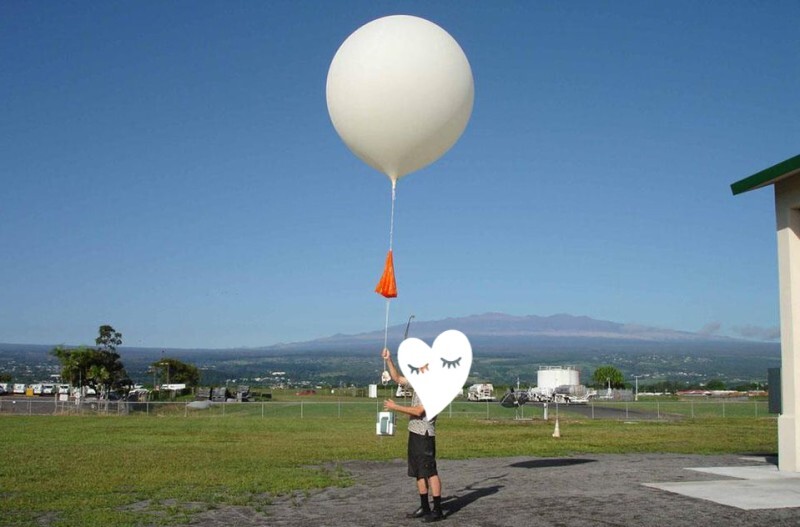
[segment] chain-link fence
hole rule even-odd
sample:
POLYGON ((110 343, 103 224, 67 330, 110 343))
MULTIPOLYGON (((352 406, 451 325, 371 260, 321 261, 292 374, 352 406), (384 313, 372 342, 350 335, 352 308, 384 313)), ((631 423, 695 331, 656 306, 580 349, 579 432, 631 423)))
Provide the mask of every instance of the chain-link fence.
MULTIPOLYGON (((166 416, 193 418, 226 417, 244 417, 267 418, 275 416, 319 419, 353 418, 371 416, 382 410, 383 399, 354 399, 320 400, 316 399, 260 402, 218 402, 204 401, 182 402, 139 402, 92 400, 73 401, 44 397, 7 398, 3 396, 0 400, 0 414, 29 415, 119 415, 166 416)), ((704 400, 694 401, 594 401, 584 404, 528 404, 515 408, 505 408, 497 402, 471 402, 456 400, 440 414, 440 419, 462 416, 478 419, 515 419, 519 420, 550 419, 560 416, 579 419, 658 420, 717 418, 757 419, 777 416, 768 412, 768 402, 760 400, 704 400)))

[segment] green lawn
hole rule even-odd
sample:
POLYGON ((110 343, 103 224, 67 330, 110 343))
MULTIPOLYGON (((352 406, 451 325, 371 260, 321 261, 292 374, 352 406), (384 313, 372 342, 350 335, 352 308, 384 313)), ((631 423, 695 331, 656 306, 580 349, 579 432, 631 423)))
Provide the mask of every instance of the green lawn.
MULTIPOLYGON (((244 504, 259 508, 268 503, 271 495, 351 483, 346 473, 337 466, 339 462, 356 459, 387 460, 405 457, 405 424, 399 423, 400 432, 395 437, 377 437, 374 432, 374 405, 348 405, 330 404, 306 404, 302 410, 296 405, 232 405, 225 414, 175 411, 171 415, 91 416, 0 416, 0 442, 3 446, 0 469, 0 526, 44 525, 63 526, 104 526, 173 525, 187 522, 190 513, 187 504, 198 503, 205 508, 228 504, 244 504)), ((777 428, 774 417, 742 419, 711 418, 631 423, 574 418, 562 413, 560 421, 561 438, 552 438, 553 420, 513 421, 513 411, 486 421, 478 404, 443 412, 439 425, 437 449, 441 459, 507 456, 564 456, 589 453, 670 452, 705 454, 775 452, 777 428)))

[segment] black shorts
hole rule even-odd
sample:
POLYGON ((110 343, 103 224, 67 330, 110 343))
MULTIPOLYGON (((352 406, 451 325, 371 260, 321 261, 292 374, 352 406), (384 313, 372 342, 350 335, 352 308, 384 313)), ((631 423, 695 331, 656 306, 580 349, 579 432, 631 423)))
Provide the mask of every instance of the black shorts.
POLYGON ((413 477, 418 479, 431 477, 438 474, 435 457, 436 455, 435 436, 420 435, 409 431, 408 446, 408 476, 413 477))

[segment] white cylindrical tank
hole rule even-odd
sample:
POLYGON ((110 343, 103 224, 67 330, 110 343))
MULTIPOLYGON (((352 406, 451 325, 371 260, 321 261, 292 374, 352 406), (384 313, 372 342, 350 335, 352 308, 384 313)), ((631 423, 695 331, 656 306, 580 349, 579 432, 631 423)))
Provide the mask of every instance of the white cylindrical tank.
POLYGON ((554 389, 560 386, 576 386, 580 384, 579 374, 579 370, 571 366, 541 366, 537 373, 537 386, 540 388, 547 388, 554 389))

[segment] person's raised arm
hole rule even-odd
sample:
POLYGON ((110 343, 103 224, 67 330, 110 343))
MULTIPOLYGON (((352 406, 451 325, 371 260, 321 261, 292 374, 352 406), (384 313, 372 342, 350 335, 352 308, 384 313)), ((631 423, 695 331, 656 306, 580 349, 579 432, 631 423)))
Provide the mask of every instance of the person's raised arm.
POLYGON ((395 382, 401 385, 406 385, 408 384, 407 380, 404 376, 400 375, 395 365, 392 360, 390 351, 385 347, 382 352, 382 357, 386 363, 391 377, 395 382))

